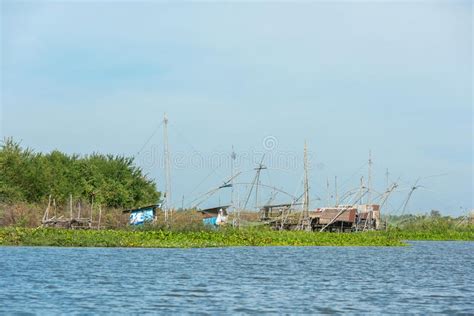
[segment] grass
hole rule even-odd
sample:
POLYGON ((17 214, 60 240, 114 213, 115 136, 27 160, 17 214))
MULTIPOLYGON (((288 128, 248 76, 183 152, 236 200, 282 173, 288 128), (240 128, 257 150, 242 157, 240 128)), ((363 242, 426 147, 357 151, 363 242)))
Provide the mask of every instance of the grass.
POLYGON ((401 246, 405 245, 404 240, 463 240, 474 241, 474 231, 449 231, 443 234, 439 233, 398 231, 394 230, 386 232, 369 232, 348 234, 326 233, 313 233, 290 231, 272 231, 264 229, 247 229, 243 230, 227 229, 216 231, 205 230, 199 231, 136 230, 88 230, 84 231, 78 230, 11 228, 1 228, 0 233, 0 246, 46 246, 69 247, 129 247, 152 248, 196 248, 219 247, 254 246, 401 246))

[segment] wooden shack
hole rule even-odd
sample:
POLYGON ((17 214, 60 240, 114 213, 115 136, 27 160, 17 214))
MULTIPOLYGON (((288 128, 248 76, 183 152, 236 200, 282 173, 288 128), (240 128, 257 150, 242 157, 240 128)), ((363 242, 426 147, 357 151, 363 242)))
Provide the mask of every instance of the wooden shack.
POLYGON ((344 232, 378 230, 383 228, 380 215, 380 205, 342 205, 331 207, 319 208, 309 212, 306 218, 300 210, 293 210, 291 204, 282 204, 280 205, 270 205, 262 207, 260 214, 260 220, 267 223, 272 229, 285 230, 327 231, 332 232, 344 232))
POLYGON ((316 231, 320 231, 322 230, 327 231, 344 232, 348 232, 352 231, 357 219, 357 208, 353 207, 348 207, 340 206, 342 207, 324 208, 320 208, 313 212, 310 212, 310 220, 311 230, 316 231))
POLYGON ((223 206, 220 206, 201 210, 197 211, 201 213, 203 217, 203 221, 204 225, 213 226, 218 226, 225 225, 227 222, 228 218, 228 214, 227 210, 230 206, 231 205, 227 205, 223 206))
POLYGON ((160 207, 160 205, 149 205, 151 206, 147 206, 139 208, 127 210, 124 210, 123 213, 128 214, 129 214, 129 218, 128 223, 131 226, 141 226, 145 224, 146 223, 151 223, 155 220, 157 212, 157 211, 160 207))

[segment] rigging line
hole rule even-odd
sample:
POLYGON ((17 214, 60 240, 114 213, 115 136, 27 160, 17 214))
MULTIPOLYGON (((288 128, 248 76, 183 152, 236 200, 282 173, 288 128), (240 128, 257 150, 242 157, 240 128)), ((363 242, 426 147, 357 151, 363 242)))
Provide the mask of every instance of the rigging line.
MULTIPOLYGON (((273 186, 273 183, 270 176, 270 172, 266 172, 265 175, 266 173, 269 183, 270 186, 273 186)), ((272 201, 276 198, 276 194, 273 198, 272 196, 272 201)))
MULTIPOLYGON (((299 184, 298 184, 294 194, 294 196, 298 196, 296 195, 301 190, 299 189, 305 185, 303 185, 304 177, 304 173, 303 173, 300 180, 299 184)), ((293 204, 300 200, 304 195, 304 193, 302 194, 296 199, 294 201, 292 204, 293 207, 293 204)))
POLYGON ((251 187, 246 200, 244 204, 244 210, 245 210, 251 197, 255 184, 258 180, 259 175, 258 174, 258 170, 252 182, 251 187))
MULTIPOLYGON (((268 166, 266 170, 273 171, 278 171, 283 172, 290 173, 293 171, 283 168, 269 167, 268 166)), ((249 159, 250 159, 251 158, 246 158, 249 159)), ((249 161, 251 160, 247 160, 249 161)), ((253 168, 252 170, 254 170, 253 168)))
POLYGON ((196 186, 193 190, 186 195, 186 196, 190 196, 191 195, 204 183, 215 173, 218 168, 220 168, 223 162, 222 160, 217 168, 213 168, 211 172, 196 186))
MULTIPOLYGON (((262 170, 267 168, 263 166, 263 164, 266 154, 263 154, 261 161, 256 169, 256 173, 249 192, 248 196, 244 205, 244 208, 245 210, 252 194, 254 186, 256 185, 256 197, 259 197, 258 196, 258 189, 261 173, 262 170)), ((256 205, 257 203, 257 198, 256 199, 256 205)))
POLYGON ((191 208, 196 208, 200 206, 200 205, 208 200, 220 190, 220 188, 218 188, 213 190, 212 190, 206 193, 205 194, 194 201, 188 206, 191 208), (194 205, 191 205, 195 202, 198 201, 201 200, 200 202, 194 205))
POLYGON ((362 164, 357 170, 358 171, 356 171, 340 185, 341 189, 343 187, 364 168, 368 165, 368 162, 366 162, 362 164))
POLYGON ((273 183, 271 179, 270 172, 266 172, 265 174, 266 174, 270 185, 273 186, 273 183))
POLYGON ((151 140, 156 134, 161 127, 163 123, 163 121, 160 121, 160 122, 157 126, 153 132, 146 141, 141 148, 134 157, 139 156, 149 143, 151 140))
POLYGON ((281 215, 278 217, 281 219, 280 224, 280 230, 282 230, 285 224, 286 223, 291 212, 291 210, 296 204, 304 195, 304 193, 302 194, 298 197, 296 197, 296 195, 300 189, 300 188, 303 184, 304 174, 304 172, 300 180, 300 181, 296 187, 294 195, 293 194, 294 197, 289 208, 287 210, 283 211, 281 215))
POLYGON ((172 125, 173 129, 184 142, 188 144, 194 152, 200 152, 194 146, 184 135, 180 130, 175 124, 172 123, 168 125, 172 125))
POLYGON ((446 203, 454 204, 452 205, 458 204, 453 200, 448 200, 444 198, 443 200, 442 196, 443 194, 437 191, 425 188, 419 188, 423 191, 431 192, 432 193, 436 193, 429 196, 431 198, 437 201, 443 207, 448 210, 450 209, 449 205, 446 203), (441 195, 441 199, 440 197, 441 195))
POLYGON ((366 162, 359 168, 358 169, 358 170, 348 178, 347 178, 345 182, 343 182, 340 186, 339 184, 339 189, 340 189, 342 193, 343 190, 341 189, 344 189, 346 184, 364 168, 369 164, 366 162))
POLYGON ((385 214, 390 216, 393 214, 391 214, 395 208, 393 204, 391 202, 387 201, 386 201, 385 205, 386 207, 384 208, 388 209, 389 206, 392 211, 384 211, 385 214))
MULTIPOLYGON (((259 186, 261 186, 265 188, 271 189, 277 192, 279 192, 293 199, 296 199, 297 197, 277 187, 264 184, 259 184, 259 186)), ((234 183, 234 185, 239 186, 243 185, 247 186, 252 185, 252 183, 238 182, 236 183, 234 183)))
MULTIPOLYGON (((322 197, 315 193, 314 194, 314 190, 310 195, 310 196, 314 196, 315 197, 314 199, 310 199, 310 201, 322 201, 322 197)), ((310 193, 311 191, 311 186, 309 191, 310 193)))
POLYGON ((277 191, 273 192, 270 198, 266 204, 269 205, 271 205, 276 198, 279 192, 275 192, 277 191))
MULTIPOLYGON (((282 213, 280 217, 281 219, 280 230, 282 230, 284 226, 287 221, 290 214, 291 210, 295 205, 304 195, 304 192, 303 194, 298 197, 298 198, 293 200, 290 206, 286 211, 287 212, 282 213)), ((304 177, 304 173, 301 178, 301 184, 298 185, 296 189, 296 191, 294 195, 296 196, 297 192, 299 191, 300 187, 303 183, 302 184, 304 177)))
POLYGON ((195 202, 203 198, 205 198, 205 199, 201 201, 201 202, 194 206, 194 208, 198 206, 207 200, 213 195, 220 190, 224 188, 228 187, 229 183, 235 179, 236 177, 240 176, 240 173, 237 174, 228 180, 224 181, 224 184, 218 187, 211 190, 195 199, 190 203, 188 204, 192 205, 195 202))
MULTIPOLYGON (((171 123, 170 125, 172 125, 173 129, 184 142, 188 144, 195 153, 200 153, 200 151, 196 149, 192 142, 187 139, 184 135, 184 134, 175 124, 171 123)), ((222 165, 223 161, 222 160, 217 168, 213 168, 216 173, 218 171, 216 169, 220 168, 222 165)), ((222 177, 224 177, 219 173, 217 174, 222 177)))
POLYGON ((404 204, 402 212, 400 215, 403 215, 405 212, 409 202, 414 192, 422 186, 419 186, 418 184, 420 180, 420 178, 418 178, 414 184, 408 195, 408 196, 404 204))
MULTIPOLYGON (((171 125, 176 133, 186 144, 190 146, 192 150, 196 153, 200 153, 200 151, 196 149, 194 145, 188 140, 177 126, 176 124, 172 123, 168 124, 171 125)), ((207 179, 215 173, 222 177, 222 176, 218 171, 218 169, 223 166, 221 165, 225 162, 221 160, 218 166, 212 170, 210 174, 209 174, 190 192, 189 192, 187 196, 188 196, 194 193, 207 179)))
POLYGON ((412 185, 412 181, 411 183, 410 180, 403 180, 401 175, 400 174, 399 179, 397 182, 398 183, 401 185, 405 186, 409 186, 412 185))
MULTIPOLYGON (((322 232, 329 226, 334 223, 337 219, 341 215, 349 209, 346 207, 344 208, 342 208, 340 212, 325 226, 319 231, 322 232)), ((349 207, 354 207, 356 201, 361 200, 367 192, 367 190, 365 193, 360 195, 361 196, 356 195, 353 200, 350 204, 351 206, 349 207)))

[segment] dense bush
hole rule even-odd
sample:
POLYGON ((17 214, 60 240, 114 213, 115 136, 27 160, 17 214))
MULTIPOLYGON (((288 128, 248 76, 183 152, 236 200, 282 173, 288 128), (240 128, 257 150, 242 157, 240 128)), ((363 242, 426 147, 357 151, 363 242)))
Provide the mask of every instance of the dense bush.
POLYGON ((50 194, 59 203, 66 203, 71 193, 75 200, 90 201, 93 197, 96 202, 108 207, 130 207, 156 203, 159 199, 160 195, 156 188, 156 184, 151 180, 146 178, 141 169, 135 166, 132 158, 111 155, 93 154, 88 156, 68 155, 56 150, 48 154, 36 153, 30 149, 25 149, 11 139, 5 139, 2 144, 0 150, 0 202, 7 203, 27 202, 32 203, 44 203, 50 194))

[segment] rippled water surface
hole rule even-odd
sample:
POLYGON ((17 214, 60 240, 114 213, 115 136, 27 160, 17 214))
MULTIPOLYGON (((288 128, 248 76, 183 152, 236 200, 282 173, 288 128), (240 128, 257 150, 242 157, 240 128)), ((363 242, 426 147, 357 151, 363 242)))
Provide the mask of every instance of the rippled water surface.
POLYGON ((41 314, 73 313, 110 314, 121 313, 206 313, 213 314, 236 313, 381 313, 397 313, 416 312, 425 314, 433 312, 474 314, 474 242, 414 242, 411 247, 391 248, 333 248, 329 247, 289 248, 163 249, 106 249, 46 248, 0 248, 0 314, 30 312, 41 314))

